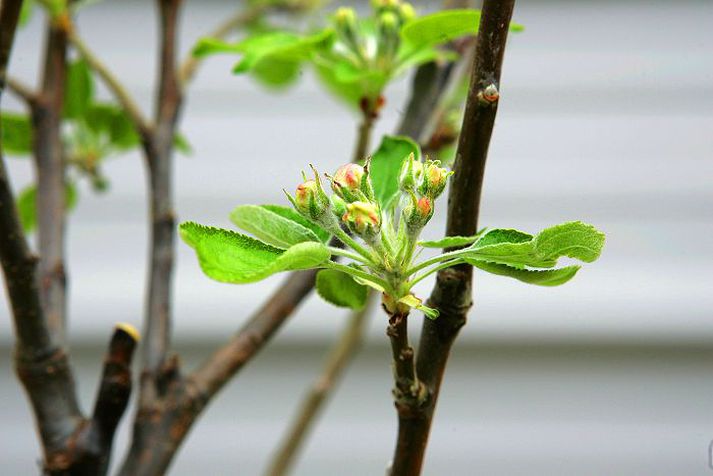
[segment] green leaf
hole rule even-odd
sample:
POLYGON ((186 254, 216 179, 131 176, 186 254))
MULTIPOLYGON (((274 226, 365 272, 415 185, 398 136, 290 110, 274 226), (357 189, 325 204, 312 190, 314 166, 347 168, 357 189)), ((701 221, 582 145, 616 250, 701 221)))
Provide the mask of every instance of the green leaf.
POLYGON ((286 32, 273 32, 257 35, 241 42, 243 57, 239 63, 234 67, 233 72, 237 74, 251 71, 263 60, 267 59, 294 62, 304 61, 310 58, 314 51, 331 43, 334 35, 331 30, 326 29, 312 35, 300 36, 286 32))
POLYGON ((3 152, 9 155, 27 155, 32 152, 33 132, 32 125, 29 117, 26 115, 7 112, 3 112, 0 116, 0 140, 3 152))
POLYGON ((250 237, 227 230, 205 226, 191 222, 185 222, 180 225, 179 229, 182 239, 196 251, 202 271, 212 279, 222 282, 241 284, 259 281, 273 274, 284 271, 309 269, 317 267, 330 259, 331 254, 327 247, 320 243, 312 242, 299 243, 285 250, 280 249, 250 237))
POLYGON ((327 269, 318 272, 316 278, 316 289, 318 294, 326 301, 340 307, 345 307, 357 310, 363 309, 366 303, 368 292, 367 287, 358 283, 349 275, 340 271, 327 269))
POLYGON ((438 240, 426 241, 421 241, 417 244, 426 248, 451 248, 460 247, 474 243, 487 229, 483 229, 475 235, 466 237, 464 236, 447 236, 438 240))
POLYGON ((117 150, 122 151, 136 147, 140 142, 140 138, 134 128, 133 124, 123 109, 113 104, 107 103, 92 103, 87 109, 85 115, 86 123, 90 130, 97 134, 101 133, 106 134, 111 145, 117 150))
POLYGON ((229 43, 219 39, 206 37, 207 38, 200 38, 197 42, 192 51, 192 55, 199 58, 214 54, 229 53, 243 53, 244 49, 243 42, 229 43))
POLYGON ((34 8, 34 0, 23 0, 19 18, 18 22, 18 26, 21 28, 25 26, 31 19, 34 8))
POLYGON ((17 200, 17 208, 21 226, 26 233, 31 233, 36 227, 37 216, 36 213, 36 187, 32 185, 23 189, 19 194, 17 200))
POLYGON ((525 267, 550 268, 555 266, 559 258, 565 256, 585 262, 592 262, 598 258, 605 241, 604 235, 591 225, 580 222, 569 222, 544 229, 535 237, 526 233, 510 229, 494 229, 487 232, 467 250, 463 257, 466 262, 473 264, 477 261, 502 264, 522 269, 525 267))
POLYGON ((180 133, 176 133, 174 137, 174 146, 176 150, 180 153, 184 155, 192 155, 193 149, 186 136, 180 133))
POLYGON ((76 119, 80 118, 84 115, 88 108, 94 93, 94 85, 91 71, 88 65, 84 59, 79 59, 68 64, 65 86, 64 108, 63 113, 65 118, 76 119))
MULTIPOLYGON (((467 9, 453 9, 422 16, 407 23, 401 30, 402 39, 411 47, 415 49, 424 48, 446 43, 460 37, 468 35, 476 35, 479 27, 481 12, 477 10, 467 9)), ((523 31, 522 25, 511 23, 510 31, 523 31)))
POLYGON ((595 261, 600 256, 605 240, 605 235, 597 230, 594 226, 577 221, 565 223, 548 228, 540 232, 535 239, 535 250, 537 254, 545 259, 556 259, 562 256, 574 258, 587 263, 595 261))
POLYGON ((407 137, 399 136, 384 136, 379 147, 372 157, 370 169, 371 177, 376 197, 383 210, 388 210, 393 204, 394 200, 399 194, 399 175, 403 162, 408 158, 409 154, 414 153, 417 158, 420 156, 420 148, 414 141, 407 137))
POLYGON ((352 107, 358 107, 361 99, 366 93, 365 88, 358 82, 344 82, 337 77, 337 63, 327 62, 321 59, 315 59, 314 65, 316 73, 323 84, 333 95, 347 103, 352 107))
MULTIPOLYGON (((35 185, 30 185, 23 189, 19 194, 17 200, 17 206, 20 222, 23 229, 27 234, 33 232, 37 225, 37 191, 35 185)), ((78 193, 75 185, 71 182, 66 182, 65 189, 65 207, 67 212, 71 212, 76 206, 78 199, 78 193)))
POLYGON ((510 277, 529 284, 544 286, 557 286, 563 284, 572 279, 580 268, 580 266, 569 266, 557 269, 545 270, 535 270, 521 269, 501 264, 491 263, 479 261, 472 261, 471 264, 480 269, 493 274, 510 277))
POLYGON ((262 84, 268 87, 277 89, 284 88, 290 85, 299 78, 300 72, 300 62, 268 57, 265 57, 254 66, 251 72, 252 76, 262 84))
POLYGON ((329 241, 332 236, 330 233, 318 225, 308 220, 301 215, 293 208, 285 206, 267 204, 269 205, 260 205, 264 208, 285 218, 293 221, 311 230, 314 234, 318 236, 320 240, 325 243, 329 241))
POLYGON ((264 242, 283 249, 299 243, 312 241, 321 242, 320 238, 308 228, 290 219, 284 217, 262 206, 250 205, 242 205, 235 208, 230 215, 231 221, 241 228, 251 233, 264 242))

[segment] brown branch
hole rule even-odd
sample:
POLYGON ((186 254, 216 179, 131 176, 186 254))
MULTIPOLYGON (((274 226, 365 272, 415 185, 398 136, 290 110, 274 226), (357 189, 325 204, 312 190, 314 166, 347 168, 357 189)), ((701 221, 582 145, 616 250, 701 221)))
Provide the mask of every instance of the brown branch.
POLYGON ((16 78, 10 77, 6 77, 6 84, 7 90, 11 92, 26 104, 27 107, 31 110, 34 108, 38 100, 38 94, 28 86, 16 78))
MULTIPOLYGON (((485 0, 483 8, 473 65, 473 70, 465 113, 456 155, 455 173, 450 186, 447 231, 447 235, 467 235, 476 233, 485 164, 498 103, 497 94, 491 94, 498 90, 509 25, 515 0, 485 0)), ((428 395, 422 404, 405 409, 398 408, 399 428, 391 476, 414 476, 420 474, 433 415, 443 375, 451 347, 461 327, 465 324, 467 312, 471 306, 472 267, 463 265, 439 271, 436 285, 428 304, 441 312, 437 320, 424 319, 416 366, 418 378, 425 384, 428 395)))
POLYGON ((361 346, 372 305, 378 295, 374 292, 370 292, 366 306, 361 310, 352 312, 344 330, 339 339, 329 352, 323 370, 304 398, 296 415, 266 473, 269 476, 281 476, 286 475, 294 464, 297 457, 322 408, 333 391, 361 346))

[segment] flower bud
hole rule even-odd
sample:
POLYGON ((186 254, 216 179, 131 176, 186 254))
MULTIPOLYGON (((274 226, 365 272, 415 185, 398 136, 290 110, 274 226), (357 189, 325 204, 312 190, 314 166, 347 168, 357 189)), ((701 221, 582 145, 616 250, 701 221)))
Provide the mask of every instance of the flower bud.
POLYGON ((334 21, 337 32, 344 43, 355 53, 360 56, 363 54, 360 44, 358 31, 357 18, 356 14, 353 8, 345 7, 340 7, 336 12, 334 16, 334 21))
POLYGON ((428 161, 423 174, 423 181, 419 189, 422 194, 431 198, 431 199, 435 199, 442 194, 446 186, 448 177, 454 173, 450 172, 445 168, 440 167, 440 162, 436 161, 428 161))
POLYGON ((404 209, 403 214, 406 221, 407 229, 410 234, 417 234, 428 222, 432 217, 434 213, 434 202, 430 197, 424 196, 418 199, 416 199, 415 195, 412 195, 412 203, 404 209))
POLYGON ((399 14, 402 23, 405 23, 414 19, 416 15, 415 11, 413 7, 410 3, 404 3, 400 5, 398 14, 399 14))
POLYGON ((378 30, 379 34, 378 45, 378 56, 389 60, 395 57, 400 42, 399 29, 399 19, 396 14, 391 11, 385 11, 378 16, 378 30))
POLYGON ((330 198, 332 204, 332 208, 335 215, 340 218, 346 213, 347 209, 345 201, 337 195, 332 195, 330 198))
POLYGON ((374 236, 379 230, 381 224, 379 211, 376 205, 368 202, 357 201, 347 205, 347 211, 342 217, 342 221, 347 224, 350 229, 356 234, 362 236, 374 236))
POLYGON ((423 163, 416 159, 412 152, 407 159, 402 165, 399 177, 400 188, 404 191, 412 191, 420 186, 423 175, 423 163))
POLYGON ((342 166, 336 171, 334 176, 330 178, 333 191, 347 202, 353 202, 363 199, 364 195, 362 192, 364 183, 366 178, 365 168, 357 164, 350 163, 342 166))
POLYGON ((294 198, 287 194, 288 198, 296 209, 304 216, 313 221, 320 222, 324 216, 331 208, 331 203, 323 188, 317 171, 313 168, 315 178, 306 180, 297 187, 294 198))

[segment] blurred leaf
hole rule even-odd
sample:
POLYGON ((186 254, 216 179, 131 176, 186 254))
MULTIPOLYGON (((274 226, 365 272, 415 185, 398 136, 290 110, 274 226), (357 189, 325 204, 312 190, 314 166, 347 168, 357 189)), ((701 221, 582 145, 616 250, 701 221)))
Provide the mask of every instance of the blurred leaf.
POLYGON ((27 115, 8 112, 2 112, 0 115, 0 139, 3 152, 9 155, 29 155, 32 151, 33 133, 31 121, 27 115))
POLYGON ((277 272, 315 268, 329 260, 332 254, 322 243, 312 242, 299 243, 285 250, 280 249, 244 235, 227 230, 200 225, 192 222, 184 222, 179 227, 181 238, 196 251, 203 272, 212 279, 223 282, 240 284, 260 281, 277 272))
POLYGON ((89 106, 94 93, 94 85, 91 70, 84 59, 79 59, 70 63, 67 68, 67 74, 65 84, 64 108, 63 113, 64 117, 72 119, 77 119, 83 117, 89 106))
POLYGON ((113 104, 105 103, 93 103, 88 108, 85 114, 85 121, 90 130, 96 133, 103 133, 107 135, 109 141, 114 148, 120 151, 130 149, 136 146, 140 143, 140 139, 134 128, 133 124, 122 108, 113 104))
POLYGON ((19 18, 18 22, 18 26, 21 28, 25 26, 31 19, 34 9, 34 0, 23 0, 19 18))
POLYGON ((286 32, 272 32, 251 37, 241 42, 243 50, 243 56, 232 71, 237 74, 253 70, 261 61, 269 59, 285 61, 294 63, 309 60, 313 52, 330 44, 333 40, 334 34, 332 30, 327 29, 308 36, 300 36, 286 32))
MULTIPOLYGON (((17 199, 17 208, 21 225, 26 234, 34 231, 37 225, 37 191, 35 185, 29 185, 20 192, 17 199)), ((66 182, 65 187, 65 208, 67 213, 71 212, 76 206, 78 199, 78 192, 75 186, 72 182, 66 182)))
POLYGON ((307 228, 296 222, 271 211, 261 206, 251 205, 242 205, 235 208, 230 215, 231 221, 244 230, 251 233, 266 243, 284 249, 299 243, 312 241, 321 242, 317 235, 307 228))
POLYGON ((316 280, 316 289, 318 294, 326 301, 337 306, 358 310, 363 309, 366 303, 368 292, 367 287, 358 283, 349 275, 340 271, 334 270, 321 270, 317 273, 316 280))
POLYGON ((299 78, 300 70, 300 62, 294 61, 265 57, 254 66, 251 72, 252 76, 265 86, 278 89, 286 87, 290 85, 299 78))
MULTIPOLYGON (((402 39, 409 45, 415 49, 430 47, 446 43, 463 36, 476 35, 479 27, 481 11, 469 9, 454 9, 437 12, 417 18, 407 23, 401 30, 402 39)), ((510 30, 516 32, 523 31, 522 25, 511 23, 510 30)))
POLYGON ((420 148, 414 141, 407 137, 401 136, 384 136, 380 145, 372 157, 370 168, 371 177, 376 197, 383 210, 388 210, 392 205, 394 200, 399 194, 399 174, 403 163, 408 157, 413 152, 416 158, 420 158, 420 148))
POLYGON ((183 134, 177 132, 174 138, 174 146, 177 151, 184 155, 193 155, 193 150, 191 145, 183 134))

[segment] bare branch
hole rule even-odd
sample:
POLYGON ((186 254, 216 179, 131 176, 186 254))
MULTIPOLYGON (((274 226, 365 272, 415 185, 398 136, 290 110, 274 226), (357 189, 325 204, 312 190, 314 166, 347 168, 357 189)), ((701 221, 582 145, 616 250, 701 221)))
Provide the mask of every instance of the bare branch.
POLYGON ((151 130, 151 125, 144 116, 139 107, 119 80, 99 58, 93 53, 89 47, 78 34, 75 25, 68 23, 68 39, 90 66, 101 78, 131 119, 138 133, 145 139, 151 130))
POLYGON ((269 476, 285 476, 293 465, 321 410, 326 403, 329 396, 333 391, 361 346, 369 316, 378 295, 372 291, 363 310, 352 312, 344 330, 328 355, 323 369, 303 400, 292 424, 288 430, 266 473, 269 476))
POLYGON ((27 107, 31 110, 34 108, 38 100, 38 96, 36 92, 16 78, 11 77, 7 77, 6 82, 7 89, 25 103, 27 107))
MULTIPOLYGON (((450 186, 447 235, 468 235, 476 232, 486 158, 497 109, 499 84, 509 25, 515 0, 484 0, 473 65, 473 72, 456 156, 455 173, 450 186)), ((472 266, 463 265, 439 271, 437 282, 428 304, 441 312, 437 320, 424 319, 416 366, 418 379, 425 384, 428 394, 423 403, 404 409, 398 408, 399 430, 391 476, 414 476, 420 473, 434 411, 449 352, 460 328, 465 324, 467 312, 471 305, 472 266)))

